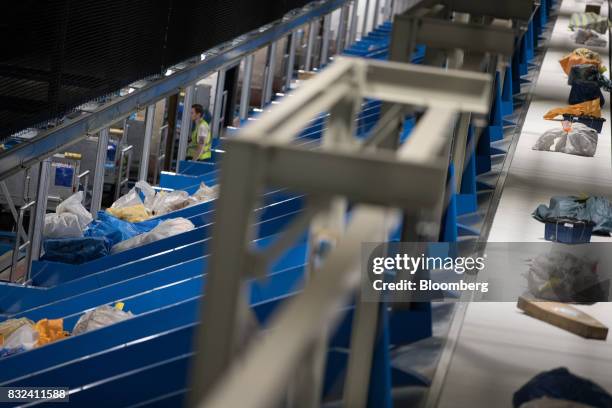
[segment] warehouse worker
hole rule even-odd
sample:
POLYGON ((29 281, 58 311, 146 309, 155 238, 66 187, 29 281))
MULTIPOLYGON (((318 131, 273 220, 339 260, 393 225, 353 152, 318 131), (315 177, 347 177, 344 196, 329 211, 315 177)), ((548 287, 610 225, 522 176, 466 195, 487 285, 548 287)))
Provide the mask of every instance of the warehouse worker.
POLYGON ((194 104, 191 109, 192 131, 187 154, 189 160, 205 160, 211 157, 212 136, 209 123, 211 115, 207 114, 208 122, 205 117, 206 112, 201 104, 194 104))

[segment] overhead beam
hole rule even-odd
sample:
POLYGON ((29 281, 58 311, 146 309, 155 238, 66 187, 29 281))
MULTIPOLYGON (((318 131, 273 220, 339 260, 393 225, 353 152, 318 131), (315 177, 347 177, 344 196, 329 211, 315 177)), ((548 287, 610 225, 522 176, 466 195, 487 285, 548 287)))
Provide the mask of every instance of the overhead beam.
POLYGON ((452 11, 477 15, 481 15, 490 16, 503 19, 512 19, 528 21, 537 3, 533 0, 490 1, 458 0, 443 0, 442 2, 452 11))
POLYGON ((515 40, 519 33, 517 29, 508 28, 486 25, 467 23, 457 23, 452 21, 432 18, 424 18, 420 20, 420 27, 417 33, 416 42, 437 49, 462 49, 484 53, 488 52, 502 54, 511 57, 514 51, 515 40))

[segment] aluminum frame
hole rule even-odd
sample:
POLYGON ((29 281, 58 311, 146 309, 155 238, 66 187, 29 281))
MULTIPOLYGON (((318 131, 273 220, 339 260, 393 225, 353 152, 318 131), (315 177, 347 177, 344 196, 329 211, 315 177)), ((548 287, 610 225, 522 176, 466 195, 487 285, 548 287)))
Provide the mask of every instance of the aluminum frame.
POLYGON ((177 154, 176 171, 179 172, 181 162, 185 160, 190 137, 191 135, 191 106, 193 103, 194 89, 194 85, 189 85, 184 89, 183 110, 181 118, 181 125, 179 137, 179 142, 177 154))
POLYGON ((98 143, 94 177, 92 187, 92 195, 90 207, 90 211, 94 219, 97 219, 97 214, 101 207, 105 174, 105 164, 109 139, 109 129, 105 128, 100 131, 98 135, 98 143))
MULTIPOLYGON (((308 81, 281 104, 274 106, 241 131, 241 137, 226 140, 229 153, 222 163, 221 186, 213 235, 206 294, 202 303, 203 322, 199 327, 197 351, 191 381, 190 406, 203 406, 204 397, 209 394, 208 406, 241 406, 264 407, 273 406, 278 390, 288 383, 287 368, 296 363, 318 337, 321 325, 330 326, 337 320, 336 310, 353 292, 359 282, 359 271, 355 267, 355 252, 374 230, 384 237, 393 225, 383 221, 390 215, 388 207, 398 207, 414 215, 440 206, 445 194, 451 130, 449 123, 462 111, 484 116, 489 110, 491 77, 484 74, 343 57, 339 57, 318 75, 317 81, 308 81), (231 365, 237 349, 246 306, 243 279, 264 276, 268 257, 264 254, 253 254, 248 244, 251 234, 252 210, 263 187, 279 186, 303 192, 315 199, 305 210, 307 215, 318 208, 316 202, 331 203, 332 198, 340 196, 364 206, 354 212, 351 222, 319 272, 310 280, 303 294, 292 300, 272 325, 276 330, 254 348, 217 389, 210 393, 217 380, 231 365), (353 116, 341 114, 344 106, 361 102, 364 98, 374 98, 401 105, 415 105, 428 108, 424 121, 418 123, 411 138, 397 151, 379 150, 346 137, 332 149, 306 150, 290 145, 291 140, 310 119, 320 112, 329 110, 332 125, 324 134, 323 145, 330 138, 342 138, 353 122, 353 116), (408 189, 401 188, 408 176, 422 181, 408 189), (278 343, 288 332, 292 339, 279 349, 278 343), (261 361, 266 361, 267 376, 259 376, 261 361), (276 348, 274 360, 266 360, 272 348, 276 348), (240 383, 240 393, 233 387, 240 383)), ((289 245, 297 227, 291 225, 279 238, 280 245, 289 245)), ((364 403, 363 397, 356 397, 356 407, 364 403)), ((354 381, 363 383, 363 377, 353 374, 354 381)), ((349 390, 359 388, 348 383, 349 390)), ((303 225, 303 217, 296 224, 303 225)))
POLYGON ((297 42, 297 31, 298 30, 294 31, 287 37, 289 42, 289 51, 287 56, 285 77, 284 92, 289 92, 290 91, 295 69, 296 46, 297 42))
POLYGON ((328 63, 329 59, 329 50, 331 35, 331 13, 323 17, 322 28, 321 49, 320 56, 319 67, 322 68, 328 63))
POLYGON ((247 120, 250 106, 251 86, 253 70, 254 58, 254 54, 250 54, 244 58, 244 66, 242 88, 241 92, 239 117, 241 122, 247 120))

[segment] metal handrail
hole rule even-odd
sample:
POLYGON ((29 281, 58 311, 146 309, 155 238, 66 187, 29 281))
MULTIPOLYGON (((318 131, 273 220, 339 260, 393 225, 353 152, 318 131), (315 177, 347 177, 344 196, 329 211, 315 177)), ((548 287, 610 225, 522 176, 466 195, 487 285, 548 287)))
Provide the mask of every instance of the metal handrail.
POLYGON ((123 186, 128 184, 129 180, 130 172, 132 157, 133 145, 129 145, 121 150, 120 155, 118 172, 117 176, 117 180, 115 192, 115 199, 116 201, 119 197, 123 186), (127 163, 125 167, 125 177, 123 177, 124 171, 124 162, 127 157, 127 163))
POLYGON ((83 192, 84 192, 83 196, 84 200, 86 195, 89 183, 90 170, 86 170, 77 177, 78 181, 77 186, 77 192, 78 190, 82 179, 85 178, 85 182, 81 185, 83 185, 83 192))
POLYGON ((153 185, 157 184, 160 171, 161 165, 165 160, 166 155, 165 153, 165 149, 167 141, 167 136, 168 124, 164 124, 159 128, 160 134, 160 138, 159 149, 158 154, 156 158, 155 167, 153 177, 153 185))

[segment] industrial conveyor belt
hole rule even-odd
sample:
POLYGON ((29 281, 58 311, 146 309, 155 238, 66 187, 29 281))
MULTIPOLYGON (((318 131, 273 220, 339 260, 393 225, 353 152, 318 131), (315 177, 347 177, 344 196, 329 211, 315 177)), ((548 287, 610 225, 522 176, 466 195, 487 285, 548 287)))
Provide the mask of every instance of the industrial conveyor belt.
MULTIPOLYGON (((538 373, 558 367, 564 366, 577 375, 589 378, 608 390, 612 391, 612 341, 587 340, 543 322, 527 316, 517 309, 515 302, 499 303, 472 303, 467 306, 463 323, 457 338, 450 340, 449 348, 454 349, 438 402, 440 407, 487 406, 511 406, 513 393, 538 373)), ((560 125, 541 119, 544 113, 554 107, 567 105, 569 87, 558 60, 578 46, 571 41, 568 26, 571 13, 583 11, 586 3, 574 0, 564 0, 561 5, 535 88, 533 96, 511 164, 503 176, 507 176, 499 204, 489 236, 489 242, 543 242, 544 225, 531 218, 531 214, 538 204, 547 203, 553 195, 581 194, 610 196, 612 184, 610 128, 610 96, 605 92, 606 104, 601 114, 607 119, 600 135, 595 157, 591 158, 532 150, 533 144, 544 131, 560 125)), ((579 307, 608 326, 612 325, 612 303, 597 303, 592 305, 579 307)), ((601 54, 605 64, 609 61, 608 48, 591 48, 601 54)), ((612 238, 593 236, 593 241, 612 242, 612 238)))
MULTIPOLYGON (((190 219, 196 226, 195 230, 72 268, 62 264, 37 262, 33 271, 34 287, 3 286, 0 291, 0 311, 2 319, 24 316, 36 320, 43 318, 64 318, 64 329, 70 330, 84 312, 100 305, 121 301, 135 316, 129 320, 53 343, 36 349, 0 359, 0 384, 7 386, 59 386, 71 388, 70 403, 78 406, 103 401, 105 406, 129 406, 140 404, 151 406, 179 406, 184 397, 198 308, 206 278, 204 274, 214 202, 196 205, 170 214, 163 218, 183 216, 190 219)), ((251 303, 259 320, 264 322, 279 303, 299 289, 303 275, 306 248, 304 236, 271 269, 267 281, 251 285, 251 303)), ((264 196, 258 222, 259 245, 266 245, 303 207, 303 198, 280 191, 271 191, 264 196)), ((166 174, 161 180, 161 187, 193 190, 202 181, 215 185, 219 173, 215 165, 193 163, 181 174, 166 174)), ((327 392, 346 363, 346 352, 350 336, 351 306, 330 342, 339 350, 331 359, 327 369, 327 392)), ((366 101, 358 121, 360 131, 365 132, 377 122, 380 111, 380 101, 366 101)), ((300 143, 315 149, 324 126, 324 118, 319 118, 303 132, 300 143)), ((404 333, 405 324, 392 315, 390 320, 391 334, 404 333)), ((389 33, 389 25, 385 24, 374 32, 389 33)), ((395 337, 390 340, 398 344, 405 338, 395 337)), ((377 58, 385 50, 377 49, 377 58)), ((412 312, 413 317, 419 314, 419 310, 412 312)), ((404 132, 411 128, 408 122, 404 132)))

